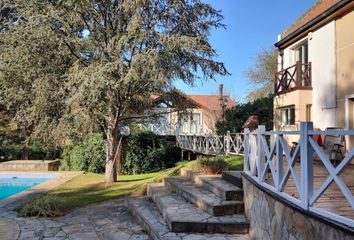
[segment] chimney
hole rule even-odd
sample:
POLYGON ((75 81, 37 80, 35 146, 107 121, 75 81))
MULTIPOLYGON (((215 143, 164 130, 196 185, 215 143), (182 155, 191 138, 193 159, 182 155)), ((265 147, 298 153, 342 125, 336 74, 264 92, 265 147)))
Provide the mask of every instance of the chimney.
POLYGON ((226 107, 223 94, 223 84, 219 84, 219 98, 218 100, 220 105, 221 113, 221 120, 224 121, 225 121, 225 107, 226 107))

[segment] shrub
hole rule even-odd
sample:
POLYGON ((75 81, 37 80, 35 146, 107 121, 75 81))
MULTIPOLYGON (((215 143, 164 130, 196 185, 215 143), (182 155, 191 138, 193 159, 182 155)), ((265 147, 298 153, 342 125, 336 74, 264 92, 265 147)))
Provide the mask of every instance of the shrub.
POLYGON ((216 157, 212 158, 203 158, 198 160, 197 163, 199 170, 207 174, 218 174, 225 170, 226 170, 229 168, 229 164, 221 157, 216 157))
POLYGON ((103 139, 101 134, 96 133, 92 133, 87 136, 81 143, 73 142, 69 144, 64 147, 60 170, 73 170, 84 171, 89 172, 100 173, 104 172, 105 168, 105 151, 103 139))
MULTIPOLYGON (((12 160, 17 160, 21 159, 21 157, 23 146, 22 144, 5 144, 0 147, 0 161, 5 160, 5 161, 12 160)), ((47 150, 40 147, 39 145, 35 144, 31 144, 29 147, 29 159, 32 160, 44 160, 48 154, 47 150)))
POLYGON ((180 156, 180 150, 175 145, 171 143, 166 140, 160 138, 155 134, 151 132, 145 131, 140 131, 132 134, 129 140, 128 146, 128 150, 125 161, 123 164, 123 172, 127 174, 135 174, 155 172, 169 168, 174 166, 177 161, 178 163, 180 156))
POLYGON ((59 202, 57 198, 51 195, 43 195, 24 205, 20 208, 19 212, 21 216, 26 217, 54 217, 63 215, 64 211, 64 209, 59 202))

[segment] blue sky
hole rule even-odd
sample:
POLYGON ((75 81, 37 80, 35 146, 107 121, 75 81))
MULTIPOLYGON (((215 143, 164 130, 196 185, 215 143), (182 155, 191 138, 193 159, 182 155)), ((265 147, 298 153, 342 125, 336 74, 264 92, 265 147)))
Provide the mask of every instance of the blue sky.
POLYGON ((214 30, 210 39, 211 43, 218 53, 218 60, 224 62, 231 75, 226 77, 221 76, 217 76, 216 82, 210 81, 197 84, 197 87, 192 88, 180 82, 176 82, 176 87, 188 94, 216 94, 218 90, 218 84, 223 82, 225 91, 237 101, 243 101, 248 92, 251 90, 244 75, 244 71, 253 64, 256 53, 266 49, 271 48, 276 41, 278 34, 297 19, 309 8, 317 1, 315 0, 205 0, 203 1, 209 3, 216 9, 221 10, 224 17, 224 22, 227 26, 226 30, 222 29, 214 30))

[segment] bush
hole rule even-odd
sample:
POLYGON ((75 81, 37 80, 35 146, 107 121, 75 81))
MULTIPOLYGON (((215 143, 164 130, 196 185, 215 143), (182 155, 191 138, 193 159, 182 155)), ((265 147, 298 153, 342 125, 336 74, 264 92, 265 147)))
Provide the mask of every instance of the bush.
POLYGON ((223 171, 228 169, 229 167, 229 166, 228 162, 223 159, 222 157, 215 157, 213 158, 203 158, 198 160, 197 163, 198 168, 204 173, 209 174, 219 174, 223 171))
POLYGON ((162 170, 172 167, 179 161, 180 155, 180 150, 175 145, 171 143, 166 140, 160 138, 155 134, 151 132, 145 131, 141 131, 131 135, 128 144, 128 150, 125 161, 123 165, 122 171, 127 174, 136 174, 156 172, 162 170))
MULTIPOLYGON (((0 147, 0 162, 2 161, 15 160, 20 160, 22 152, 23 146, 22 144, 9 144, 7 145, 5 144, 0 147)), ((29 147, 29 159, 32 160, 44 160, 48 154, 48 151, 47 151, 36 144, 31 144, 29 147)))
POLYGON ((64 211, 63 207, 62 207, 57 198, 51 195, 45 195, 39 197, 28 203, 22 206, 19 211, 20 215, 24 217, 54 217, 63 215, 64 211))
POLYGON ((226 110, 225 117, 227 121, 218 121, 216 125, 217 131, 218 134, 223 135, 229 130, 233 133, 241 132, 242 127, 249 117, 253 114, 257 114, 261 125, 265 125, 267 130, 269 129, 273 129, 273 97, 267 97, 256 100, 255 101, 241 104, 239 104, 235 107, 231 109, 226 110))
POLYGON ((72 142, 64 147, 60 169, 63 170, 73 170, 84 171, 89 172, 100 173, 104 172, 105 168, 105 150, 104 143, 103 139, 101 135, 97 133, 92 133, 85 138, 81 143, 72 142))

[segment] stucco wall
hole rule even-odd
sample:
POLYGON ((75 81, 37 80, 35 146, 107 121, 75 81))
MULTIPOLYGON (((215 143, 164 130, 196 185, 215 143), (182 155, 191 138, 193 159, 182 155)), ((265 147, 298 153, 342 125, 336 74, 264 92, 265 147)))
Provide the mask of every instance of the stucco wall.
POLYGON ((313 97, 313 109, 312 107, 314 126, 323 129, 336 126, 336 113, 335 115, 336 107, 336 61, 335 48, 336 44, 335 35, 335 21, 332 21, 319 29, 312 34, 312 38, 309 39, 309 59, 312 63, 312 75, 313 97))
MULTIPOLYGON (((339 118, 338 116, 337 122, 341 127, 345 127, 345 115, 343 114, 345 109, 345 97, 354 94, 354 10, 352 12, 337 20, 336 23, 336 30, 337 42, 336 46, 337 62, 337 88, 338 112, 339 118)), ((353 130, 354 126, 351 126, 353 130)))
POLYGON ((245 213, 250 222, 250 230, 249 234, 251 239, 274 240, 283 239, 302 240, 326 239, 331 240, 350 240, 354 239, 353 235, 341 230, 335 228, 312 217, 306 215, 284 204, 265 192, 259 189, 251 182, 243 176, 244 199, 245 209, 245 213))
MULTIPOLYGON (((323 129, 336 126, 336 90, 336 25, 335 20, 323 26, 309 35, 283 50, 283 54, 284 69, 295 64, 294 52, 292 49, 304 41, 308 40, 309 55, 308 58, 312 65, 312 81, 313 93, 311 99, 300 99, 308 104, 312 104, 312 118, 315 127, 323 129)), ((304 112, 296 112, 302 116, 295 116, 302 121, 306 120, 306 108, 304 112)), ((293 96, 289 95, 287 96, 291 98, 293 96)), ((278 126, 276 122, 275 127, 278 126)))
MULTIPOLYGON (((337 19, 336 24, 336 40, 337 38, 336 46, 337 68, 337 102, 338 106, 337 111, 337 126, 348 129, 354 129, 354 26, 353 28, 354 20, 354 11, 352 11, 341 18, 337 19)), ((348 137, 347 142, 348 146, 346 147, 350 148, 354 147, 354 137, 348 137)))
MULTIPOLYGON (((298 90, 291 92, 287 93, 277 96, 275 96, 274 101, 274 128, 277 130, 289 131, 300 130, 300 121, 306 121, 306 105, 312 103, 312 90, 298 90), (281 108, 291 105, 295 105, 295 125, 281 126, 281 108)), ((295 135, 285 135, 284 137, 290 147, 292 144, 292 142, 298 142, 299 136, 295 135)))

